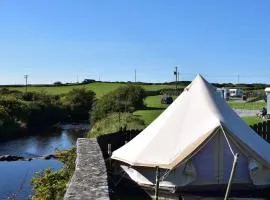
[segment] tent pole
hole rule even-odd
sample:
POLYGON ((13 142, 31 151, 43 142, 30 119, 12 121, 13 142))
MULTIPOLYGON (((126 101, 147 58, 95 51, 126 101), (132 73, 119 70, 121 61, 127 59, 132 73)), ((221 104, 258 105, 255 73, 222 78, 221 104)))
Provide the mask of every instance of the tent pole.
POLYGON ((156 166, 156 177, 155 192, 155 200, 158 200, 159 188, 160 174, 160 170, 158 166, 156 166))
POLYGON ((224 199, 225 200, 227 200, 230 193, 232 181, 233 177, 235 173, 235 170, 237 166, 237 163, 239 155, 237 152, 234 156, 234 160, 230 176, 226 191, 226 193, 224 199))

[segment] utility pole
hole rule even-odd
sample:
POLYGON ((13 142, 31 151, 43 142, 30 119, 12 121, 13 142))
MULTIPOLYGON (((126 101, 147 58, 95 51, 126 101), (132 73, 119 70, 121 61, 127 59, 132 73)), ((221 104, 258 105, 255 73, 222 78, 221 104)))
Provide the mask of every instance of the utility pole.
POLYGON ((135 71, 135 84, 136 82, 136 75, 137 77, 136 72, 136 68, 135 71))
POLYGON ((239 85, 239 82, 240 76, 238 72, 237 78, 237 82, 239 85))
POLYGON ((176 89, 177 91, 177 87, 178 75, 178 67, 176 65, 174 73, 176 80, 176 89))
POLYGON ((25 86, 25 92, 27 92, 28 76, 30 75, 24 75, 25 80, 25 84, 26 88, 25 86))

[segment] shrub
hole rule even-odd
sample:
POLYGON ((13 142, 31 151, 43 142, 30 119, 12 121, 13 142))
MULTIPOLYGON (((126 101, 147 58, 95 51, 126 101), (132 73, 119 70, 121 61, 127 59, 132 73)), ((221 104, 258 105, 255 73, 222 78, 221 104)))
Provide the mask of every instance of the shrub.
POLYGON ((20 130, 20 126, 16 120, 12 117, 9 114, 4 107, 0 105, 0 140, 10 138, 16 133, 20 130))
POLYGON ((23 121, 27 118, 28 106, 25 102, 18 100, 14 97, 10 96, 5 96, 0 98, 0 107, 1 105, 10 117, 15 119, 16 120, 23 121))
POLYGON ((31 102, 29 105, 27 117, 27 124, 28 128, 37 128, 37 127, 41 128, 47 126, 53 125, 65 119, 67 115, 67 111, 63 107, 53 104, 48 104, 41 102, 31 102))
POLYGON ((95 100, 95 93, 92 91, 87 90, 84 88, 76 88, 72 90, 64 96, 62 98, 62 103, 68 108, 70 117, 71 118, 74 120, 88 120, 89 118, 89 111, 91 111, 93 104, 93 103, 95 100))
POLYGON ((116 90, 105 95, 95 103, 91 114, 91 122, 94 123, 98 120, 102 119, 104 117, 108 114, 114 112, 132 112, 135 110, 144 108, 144 104, 143 100, 145 96, 145 92, 143 88, 140 86, 133 85, 129 84, 129 85, 122 86, 117 89, 116 90))
POLYGON ((75 166, 76 153, 76 149, 74 148, 68 151, 64 151, 56 152, 56 156, 63 162, 64 162, 64 166, 60 170, 56 171, 54 171, 50 168, 45 170, 42 172, 38 173, 34 176, 32 180, 32 184, 34 192, 34 194, 31 199, 34 200, 51 200, 53 199, 58 200, 63 199, 66 190, 67 184, 71 178, 74 172, 75 166))

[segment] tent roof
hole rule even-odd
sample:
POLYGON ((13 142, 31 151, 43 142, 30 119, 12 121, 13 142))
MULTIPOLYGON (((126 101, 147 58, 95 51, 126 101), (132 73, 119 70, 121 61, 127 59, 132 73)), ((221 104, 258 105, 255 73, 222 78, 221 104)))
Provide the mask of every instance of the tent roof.
POLYGON ((266 153, 270 151, 270 145, 256 134, 227 104, 216 92, 214 87, 201 76, 199 74, 192 82, 174 102, 157 118, 135 138, 120 148, 113 152, 112 158, 129 164, 134 166, 157 167, 171 169, 181 163, 198 149, 221 125, 227 130, 229 130, 230 135, 259 159, 268 165, 270 164, 270 154, 266 153))

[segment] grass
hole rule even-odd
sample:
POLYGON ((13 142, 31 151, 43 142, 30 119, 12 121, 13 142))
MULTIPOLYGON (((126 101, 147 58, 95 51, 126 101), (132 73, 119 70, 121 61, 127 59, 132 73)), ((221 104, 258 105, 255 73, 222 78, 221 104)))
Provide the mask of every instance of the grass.
POLYGON ((120 130, 120 127, 124 128, 125 126, 126 130, 133 130, 135 129, 140 130, 141 130, 145 128, 145 126, 144 121, 135 116, 130 113, 119 113, 114 113, 110 114, 106 117, 96 122, 88 134, 88 137, 93 138, 91 137, 95 137, 106 134, 117 132, 120 130))
MULTIPOLYGON (((99 98, 108 93, 116 89, 121 86, 128 84, 126 83, 110 83, 98 82, 94 82, 96 83, 92 83, 84 85, 63 86, 53 86, 49 87, 35 86, 29 86, 27 91, 31 91, 46 92, 50 94, 61 94, 66 93, 70 91, 74 88, 80 88, 84 87, 95 92, 98 98, 99 98)), ((143 88, 147 91, 157 91, 163 89, 175 88, 175 86, 173 85, 142 85, 143 88)), ((9 87, 9 89, 13 89, 21 91, 25 91, 25 87, 9 87)))
POLYGON ((239 102, 229 101, 228 103, 232 108, 237 109, 252 110, 260 110, 264 107, 266 107, 266 103, 264 102, 257 102, 243 103, 239 102))
MULTIPOLYGON (((133 114, 137 116, 141 119, 145 121, 145 124, 149 124, 161 114, 161 113, 169 106, 165 104, 161 104, 160 99, 161 101, 162 95, 158 95, 156 96, 150 96, 145 99, 146 109, 144 110, 138 110, 133 113, 133 114)), ((231 107, 237 109, 248 109, 252 110, 261 109, 266 106, 266 103, 264 102, 244 103, 240 103, 232 101, 228 102, 231 107)), ((248 125, 252 125, 263 121, 263 120, 255 116, 251 116, 247 117, 242 118, 248 125)))
POLYGON ((144 120, 145 124, 149 125, 147 124, 149 124, 160 115, 163 111, 164 110, 140 110, 136 111, 133 113, 134 115, 139 117, 140 119, 144 120))
MULTIPOLYGON (((145 123, 145 124, 149 124, 161 114, 168 106, 167 104, 161 104, 161 101, 162 95, 157 95, 155 96, 149 96, 145 99, 146 109, 144 110, 138 110, 133 113, 133 114, 137 116, 146 122, 145 123)), ((174 99, 177 97, 173 97, 174 99)))
POLYGON ((252 125, 265 121, 263 119, 256 116, 250 116, 246 117, 242 117, 242 118, 248 125, 252 125))

